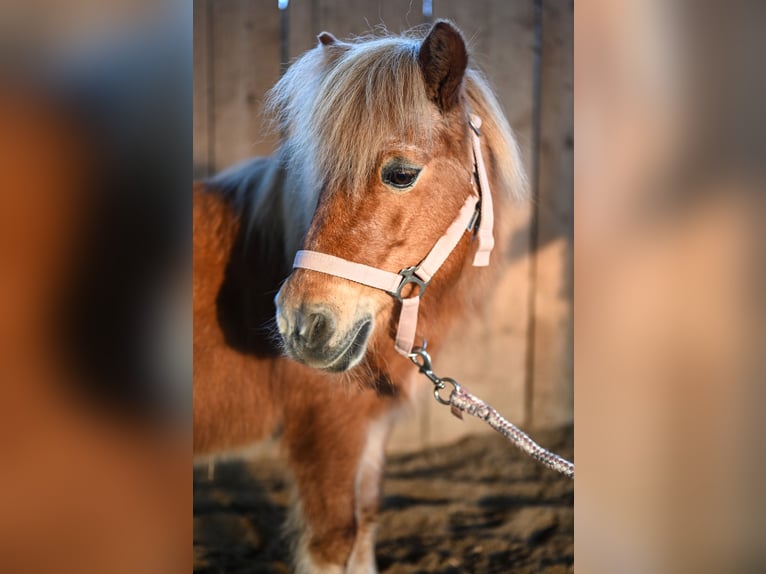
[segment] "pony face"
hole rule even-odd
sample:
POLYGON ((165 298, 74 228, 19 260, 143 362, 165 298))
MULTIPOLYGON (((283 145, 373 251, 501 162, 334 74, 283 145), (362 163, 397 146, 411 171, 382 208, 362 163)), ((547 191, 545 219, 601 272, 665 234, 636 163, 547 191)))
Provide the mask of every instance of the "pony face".
MULTIPOLYGON (((348 45, 322 33, 315 61, 321 57, 324 75, 314 79, 313 108, 290 117, 290 101, 283 103, 285 147, 313 166, 314 179, 320 183, 315 209, 302 247, 396 273, 419 263, 449 226, 472 190, 473 167, 468 130, 468 111, 462 83, 468 58, 461 34, 448 22, 437 22, 422 42, 399 38, 348 45), (310 120, 305 126, 295 125, 301 118, 310 120)), ((362 362, 369 345, 392 345, 399 305, 388 293, 341 278, 312 270, 295 269, 276 296, 278 326, 287 355, 310 366, 332 372, 347 371, 362 362)), ((463 240, 428 288, 438 297, 439 282, 445 284, 458 276, 469 245, 463 240)), ((408 285, 403 296, 414 296, 417 287, 408 285)), ((276 92, 285 92, 286 86, 277 84, 276 92)))
MULTIPOLYGON (((356 197, 328 188, 322 193, 304 245, 304 249, 330 254, 351 261, 395 272, 420 262, 454 219, 472 189, 470 165, 464 144, 465 130, 461 120, 452 128, 446 120, 440 144, 425 152, 417 148, 394 146, 384 151, 366 186, 356 197)), ((277 298, 279 327, 288 355, 311 366, 335 372, 350 369, 362 360, 369 341, 377 339, 379 345, 392 345, 399 305, 388 293, 344 279, 312 270, 296 269, 282 288, 277 298)), ((439 277, 429 287, 431 292, 438 288, 438 283, 459 274, 459 264, 448 262, 439 272, 439 277)), ((409 285, 402 295, 413 296, 417 287, 409 285)), ((455 254, 458 260, 468 247, 462 244, 455 254)))

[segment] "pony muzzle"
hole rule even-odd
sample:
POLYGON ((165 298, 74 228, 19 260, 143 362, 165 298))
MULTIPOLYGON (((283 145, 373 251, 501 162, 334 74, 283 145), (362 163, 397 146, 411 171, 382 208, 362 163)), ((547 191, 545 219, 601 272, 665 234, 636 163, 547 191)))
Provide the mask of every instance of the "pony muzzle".
POLYGON ((364 314, 352 321, 349 326, 344 328, 337 312, 327 305, 301 305, 295 308, 286 307, 277 304, 277 325, 284 344, 285 351, 289 357, 311 367, 331 372, 344 372, 360 362, 366 350, 368 340, 373 329, 373 319, 371 315, 364 314))

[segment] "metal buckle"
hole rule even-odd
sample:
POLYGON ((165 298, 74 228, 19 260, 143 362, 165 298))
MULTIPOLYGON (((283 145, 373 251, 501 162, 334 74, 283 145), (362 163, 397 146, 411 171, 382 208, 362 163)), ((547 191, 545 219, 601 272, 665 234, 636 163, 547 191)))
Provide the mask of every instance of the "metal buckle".
POLYGON ((402 289, 408 284, 413 283, 418 286, 419 290, 416 296, 420 298, 423 294, 430 281, 425 281, 416 275, 416 272, 419 268, 419 266, 414 266, 401 270, 398 274, 402 276, 402 280, 397 288, 396 292, 391 294, 400 302, 403 302, 402 289))
POLYGON ((468 123, 470 127, 478 137, 481 137, 481 132, 479 127, 475 125, 473 121, 470 118, 468 123))
POLYGON ((481 200, 477 204, 473 214, 467 226, 466 231, 475 233, 478 229, 477 223, 479 222, 481 205, 481 200))

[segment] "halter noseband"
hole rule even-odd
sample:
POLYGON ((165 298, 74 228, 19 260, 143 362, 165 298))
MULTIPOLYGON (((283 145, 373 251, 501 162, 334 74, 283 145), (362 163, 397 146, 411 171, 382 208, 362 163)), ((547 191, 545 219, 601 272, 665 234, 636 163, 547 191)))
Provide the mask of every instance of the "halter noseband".
POLYGON ((494 245, 492 199, 479 139, 481 119, 472 113, 469 121, 474 164, 473 176, 478 182, 478 193, 469 195, 457 216, 426 256, 419 264, 394 273, 319 252, 304 250, 297 251, 292 268, 303 268, 336 276, 385 291, 402 303, 395 343, 396 350, 407 357, 411 353, 417 325, 419 302, 433 276, 447 259, 465 233, 474 231, 478 220, 478 247, 473 260, 473 266, 489 266, 489 257, 494 245), (417 286, 417 294, 406 298, 402 296, 402 288, 411 283, 417 286))

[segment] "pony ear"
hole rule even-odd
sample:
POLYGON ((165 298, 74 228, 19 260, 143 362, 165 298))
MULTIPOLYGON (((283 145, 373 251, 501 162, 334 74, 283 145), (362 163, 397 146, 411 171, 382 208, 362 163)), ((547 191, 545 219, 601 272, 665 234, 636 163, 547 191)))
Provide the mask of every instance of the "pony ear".
POLYGON ((326 31, 322 31, 317 37, 318 41, 323 45, 326 46, 338 43, 338 39, 332 34, 326 31))
POLYGON ((459 101, 461 85, 468 59, 466 47, 462 34, 451 22, 444 20, 438 20, 432 27, 419 49, 419 62, 424 78, 428 97, 438 105, 442 111, 448 111, 459 101))

